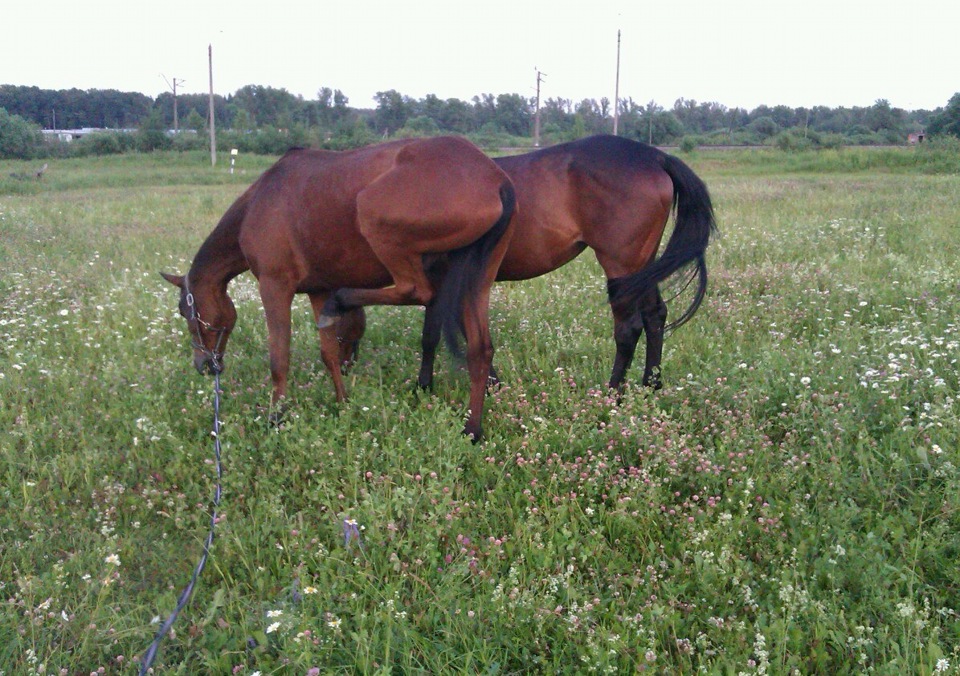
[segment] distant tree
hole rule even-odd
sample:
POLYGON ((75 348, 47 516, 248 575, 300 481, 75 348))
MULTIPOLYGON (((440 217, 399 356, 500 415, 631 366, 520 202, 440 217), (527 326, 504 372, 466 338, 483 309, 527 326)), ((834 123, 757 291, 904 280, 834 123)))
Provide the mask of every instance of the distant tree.
POLYGON ((324 143, 324 147, 336 150, 340 150, 364 146, 376 142, 378 137, 362 117, 357 117, 351 121, 343 120, 324 143))
POLYGON ((251 130, 253 126, 249 115, 246 110, 242 108, 237 108, 233 116, 233 121, 232 128, 237 131, 244 132, 251 130))
POLYGON ((481 94, 483 95, 473 97, 474 126, 477 130, 491 125, 495 125, 497 113, 497 98, 492 94, 481 94))
POLYGON ((388 135, 403 127, 409 117, 411 117, 414 109, 413 102, 409 97, 402 95, 396 90, 392 90, 377 92, 373 99, 377 102, 375 114, 375 124, 377 129, 388 135))
POLYGON ((593 99, 584 99, 577 105, 576 112, 576 116, 583 125, 583 132, 575 131, 576 138, 589 134, 596 134, 608 131, 607 126, 608 120, 602 107, 593 99))
POLYGON ((780 127, 785 129, 796 126, 803 122, 800 120, 796 110, 783 105, 777 105, 770 112, 770 116, 780 127))
POLYGON ((747 129, 754 134, 756 134, 759 140, 763 140, 770 137, 776 136, 780 132, 781 126, 770 116, 764 116, 753 119, 747 126, 747 129))
POLYGON ((902 131, 905 117, 904 111, 900 109, 894 109, 886 99, 879 99, 875 103, 868 111, 866 115, 866 122, 868 127, 873 131, 878 132, 891 131, 898 134, 902 131))
POLYGON ((202 131, 206 126, 206 120, 195 110, 191 110, 187 116, 183 123, 184 128, 198 131, 202 131))
POLYGON ((682 124, 686 133, 705 134, 719 130, 728 129, 727 120, 727 107, 715 102, 699 103, 693 100, 688 100, 681 98, 674 103, 673 113, 682 124))
POLYGON ((0 108, 0 158, 7 159, 30 159, 38 155, 42 147, 43 141, 42 135, 38 126, 18 115, 10 115, 5 108, 0 108))
POLYGON ((931 118, 926 131, 932 135, 945 134, 960 137, 960 92, 953 95, 944 109, 939 109, 931 118))
POLYGON ((238 107, 246 110, 251 117, 253 126, 281 126, 281 122, 285 122, 286 127, 291 126, 293 122, 298 120, 304 105, 303 99, 293 95, 285 89, 279 89, 257 85, 247 85, 238 90, 233 97, 233 101, 238 107))
POLYGON ((496 108, 495 121, 498 127, 509 134, 517 136, 528 136, 532 130, 533 108, 530 102, 518 94, 500 94, 496 100, 496 108))
POLYGON ((442 130, 459 134, 467 134, 475 127, 475 120, 473 108, 466 102, 455 98, 449 98, 445 102, 440 118, 437 122, 440 126, 442 130))
POLYGON ((574 122, 573 105, 571 100, 560 98, 549 98, 541 103, 541 125, 543 129, 550 129, 552 133, 559 133, 565 135, 570 129, 574 122))
POLYGON ((685 128, 674 111, 667 111, 652 100, 645 106, 639 106, 630 97, 621 101, 620 124, 621 134, 632 139, 655 145, 664 145, 673 143, 684 136, 685 128))
POLYGON ((151 103, 149 98, 139 93, 110 90, 42 90, 36 87, 0 85, 0 107, 6 108, 9 113, 18 115, 43 127, 50 128, 112 127, 127 128, 136 126, 148 113, 151 103))
POLYGON ((429 94, 425 97, 414 104, 414 109, 417 117, 425 117, 434 121, 438 126, 446 103, 434 94, 429 94))

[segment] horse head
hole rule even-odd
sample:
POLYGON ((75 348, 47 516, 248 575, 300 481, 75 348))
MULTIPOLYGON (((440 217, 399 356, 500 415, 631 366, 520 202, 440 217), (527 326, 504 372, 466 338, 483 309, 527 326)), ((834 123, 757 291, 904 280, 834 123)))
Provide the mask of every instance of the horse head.
POLYGON ((225 348, 230 334, 236 322, 237 314, 232 301, 223 289, 219 294, 213 286, 201 284, 193 286, 187 277, 160 272, 163 278, 180 289, 179 312, 186 319, 194 354, 194 366, 200 374, 207 373, 212 375, 222 372, 225 348))

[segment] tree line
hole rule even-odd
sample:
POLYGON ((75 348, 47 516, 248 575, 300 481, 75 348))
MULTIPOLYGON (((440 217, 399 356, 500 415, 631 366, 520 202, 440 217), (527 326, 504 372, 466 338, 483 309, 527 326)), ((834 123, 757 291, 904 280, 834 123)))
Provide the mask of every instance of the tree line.
MULTIPOLYGON (((352 107, 342 91, 322 86, 311 100, 282 89, 250 84, 229 95, 214 97, 215 123, 221 145, 246 152, 279 153, 296 144, 346 149, 397 136, 424 136, 445 133, 466 135, 485 147, 531 145, 538 113, 542 145, 613 131, 615 112, 619 135, 659 145, 777 145, 784 148, 906 143, 908 134, 923 131, 951 131, 951 121, 960 116, 960 93, 938 110, 903 111, 882 98, 869 107, 808 108, 762 105, 750 110, 680 98, 668 109, 654 102, 640 104, 629 97, 619 100, 616 112, 612 100, 547 98, 536 111, 535 100, 516 94, 480 94, 469 101, 432 95, 417 100, 394 90, 377 92, 371 108, 352 107)), ((169 133, 174 127, 174 95, 167 91, 152 99, 144 94, 109 90, 50 90, 0 84, 0 156, 33 156, 66 152, 74 154, 203 147, 209 107, 207 94, 179 94, 176 99, 178 134, 169 133), (86 127, 138 131, 134 134, 85 139, 67 150, 42 143, 38 129, 73 129, 86 127)))

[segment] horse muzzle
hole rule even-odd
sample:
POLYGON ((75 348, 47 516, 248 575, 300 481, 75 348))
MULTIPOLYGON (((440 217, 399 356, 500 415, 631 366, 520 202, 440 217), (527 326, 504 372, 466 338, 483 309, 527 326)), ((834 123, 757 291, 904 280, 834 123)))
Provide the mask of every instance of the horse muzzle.
POLYGON ((195 356, 194 361, 194 365, 200 375, 216 375, 222 373, 224 369, 223 358, 222 354, 219 355, 206 353, 202 353, 195 356))

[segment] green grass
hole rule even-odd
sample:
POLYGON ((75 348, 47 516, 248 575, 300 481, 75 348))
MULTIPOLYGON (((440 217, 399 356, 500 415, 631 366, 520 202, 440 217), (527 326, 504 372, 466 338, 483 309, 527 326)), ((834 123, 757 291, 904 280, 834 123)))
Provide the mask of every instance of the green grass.
MULTIPOLYGON (((230 287, 240 315, 223 376, 224 493, 214 550, 192 601, 160 648, 159 673, 519 673, 955 673, 960 662, 960 461, 958 412, 960 176, 874 167, 818 172, 777 164, 760 171, 749 157, 701 151, 688 158, 712 188, 723 233, 708 254, 712 285, 698 316, 666 340, 663 391, 629 390, 619 405, 604 388, 614 350, 603 276, 589 253, 549 277, 496 288, 493 326, 503 387, 489 397, 483 445, 460 438, 468 380, 442 357, 434 394, 414 394, 421 310, 372 309, 360 363, 349 374, 350 403, 335 405, 305 299, 296 300, 290 420, 279 430, 267 424, 266 332, 253 278, 245 274, 230 287), (363 543, 345 542, 343 520, 356 520, 363 543)), ((0 673, 127 673, 153 639, 156 618, 170 613, 201 552, 215 476, 210 460, 211 382, 194 372, 174 292, 156 272, 184 270, 206 233, 267 160, 241 177, 204 165, 200 156, 135 156, 52 163, 42 183, 0 182, 0 598, 0 673)), ((2 177, 23 165, 0 163, 2 177)))

